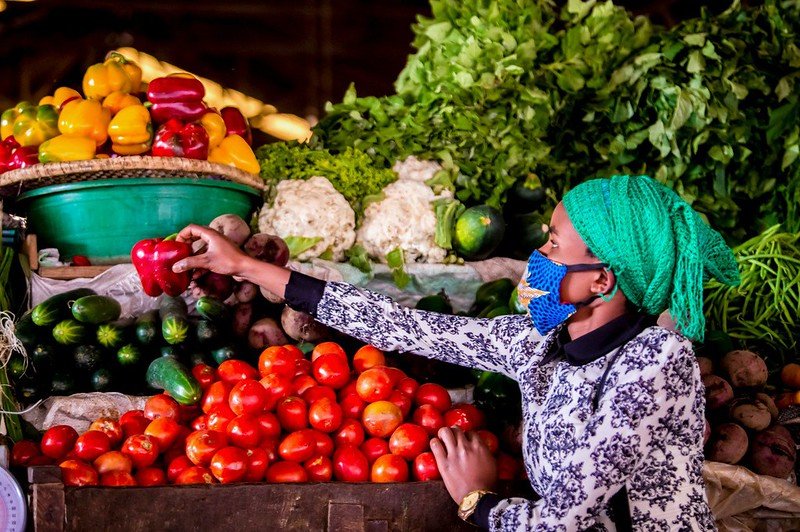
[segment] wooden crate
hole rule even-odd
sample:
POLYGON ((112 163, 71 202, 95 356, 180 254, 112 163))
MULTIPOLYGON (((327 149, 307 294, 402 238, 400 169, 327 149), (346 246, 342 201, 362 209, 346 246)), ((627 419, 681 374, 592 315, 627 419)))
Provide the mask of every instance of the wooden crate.
POLYGON ((255 484, 101 488, 97 487, 64 487, 59 468, 54 466, 37 466, 27 470, 32 495, 30 520, 37 532, 86 531, 213 531, 234 530, 238 532, 255 531, 314 531, 371 532, 440 530, 445 531, 472 531, 476 529, 457 518, 455 505, 441 481, 386 484, 363 483, 255 484))

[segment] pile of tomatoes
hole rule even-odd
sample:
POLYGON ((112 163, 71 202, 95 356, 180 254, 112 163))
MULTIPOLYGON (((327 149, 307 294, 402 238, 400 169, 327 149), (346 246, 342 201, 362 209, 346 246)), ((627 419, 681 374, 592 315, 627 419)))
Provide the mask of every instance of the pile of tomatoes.
POLYGON ((165 393, 148 398, 143 410, 128 411, 118 419, 99 418, 81 435, 65 424, 49 428, 39 444, 22 440, 12 449, 12 465, 59 464, 66 485, 147 486, 170 484, 257 482, 324 482, 334 480, 350 482, 403 482, 411 479, 423 481, 441 478, 428 442, 443 425, 476 431, 496 456, 501 479, 514 479, 520 470, 518 460, 499 450, 498 436, 484 429, 484 414, 472 404, 453 404, 445 387, 432 383, 420 384, 397 368, 386 366, 384 354, 372 346, 361 347, 350 360, 338 343, 326 342, 316 346, 308 359, 293 345, 268 347, 260 356, 257 369, 242 360, 226 360, 216 369, 200 364, 191 371, 205 391, 200 406, 183 407, 165 393))

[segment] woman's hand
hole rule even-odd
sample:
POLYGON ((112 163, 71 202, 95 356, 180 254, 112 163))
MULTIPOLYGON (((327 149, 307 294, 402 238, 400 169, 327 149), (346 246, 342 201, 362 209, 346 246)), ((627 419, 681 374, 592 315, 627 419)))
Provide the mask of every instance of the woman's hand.
POLYGON ((173 266, 173 271, 180 272, 192 269, 203 269, 212 271, 219 274, 237 276, 241 275, 247 261, 251 259, 245 254, 231 241, 216 231, 199 225, 192 224, 183 229, 177 236, 177 240, 191 243, 200 239, 204 244, 204 252, 179 261, 173 266))
POLYGON ((484 489, 492 489, 497 479, 496 462, 488 448, 475 432, 465 433, 457 428, 442 427, 438 432, 438 438, 432 439, 430 445, 439 470, 449 494, 458 505, 469 492, 484 489))

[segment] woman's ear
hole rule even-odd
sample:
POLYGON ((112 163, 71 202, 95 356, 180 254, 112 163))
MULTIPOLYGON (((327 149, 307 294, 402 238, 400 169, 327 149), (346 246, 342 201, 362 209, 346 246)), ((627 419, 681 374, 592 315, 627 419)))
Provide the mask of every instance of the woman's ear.
POLYGON ((613 272, 607 268, 600 270, 598 270, 597 275, 592 284, 591 289, 593 293, 602 295, 609 294, 613 289, 616 284, 616 278, 613 272))

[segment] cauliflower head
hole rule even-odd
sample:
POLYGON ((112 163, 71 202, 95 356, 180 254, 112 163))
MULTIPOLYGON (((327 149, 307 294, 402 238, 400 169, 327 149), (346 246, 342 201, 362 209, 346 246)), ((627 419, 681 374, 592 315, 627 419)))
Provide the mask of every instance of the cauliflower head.
POLYGON ((410 180, 424 182, 433 178, 442 168, 440 164, 434 161, 420 160, 414 156, 408 156, 404 161, 397 160, 391 169, 398 175, 398 179, 403 180, 410 180))
POLYGON ((297 255, 298 260, 305 261, 318 257, 330 250, 333 261, 344 261, 345 252, 351 248, 355 241, 355 213, 343 195, 336 190, 326 177, 314 176, 306 180, 284 180, 277 184, 275 197, 271 205, 265 205, 260 212, 258 222, 259 231, 276 235, 282 238, 299 237, 319 239, 313 246, 297 255))

